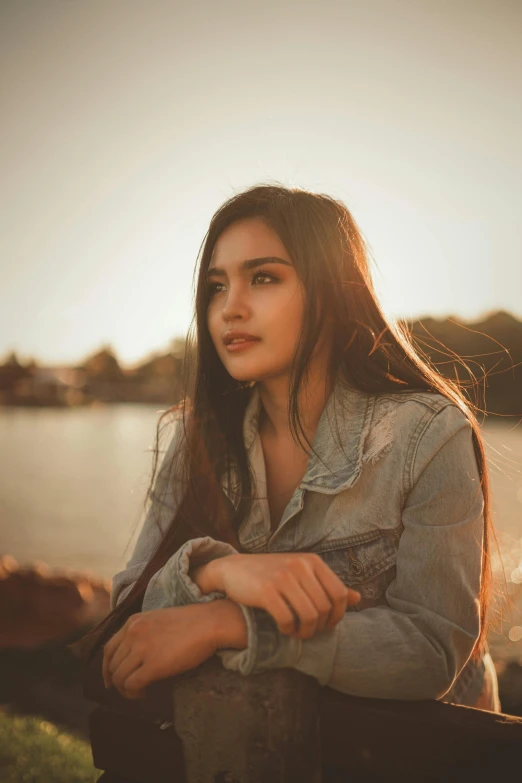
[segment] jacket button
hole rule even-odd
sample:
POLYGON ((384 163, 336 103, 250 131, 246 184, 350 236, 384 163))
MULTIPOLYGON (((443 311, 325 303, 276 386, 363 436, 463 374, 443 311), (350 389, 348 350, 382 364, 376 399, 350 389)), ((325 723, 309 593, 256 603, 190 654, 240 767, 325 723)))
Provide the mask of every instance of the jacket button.
POLYGON ((353 571, 356 575, 360 575, 361 574, 363 570, 363 566, 361 562, 354 558, 351 561, 353 571))

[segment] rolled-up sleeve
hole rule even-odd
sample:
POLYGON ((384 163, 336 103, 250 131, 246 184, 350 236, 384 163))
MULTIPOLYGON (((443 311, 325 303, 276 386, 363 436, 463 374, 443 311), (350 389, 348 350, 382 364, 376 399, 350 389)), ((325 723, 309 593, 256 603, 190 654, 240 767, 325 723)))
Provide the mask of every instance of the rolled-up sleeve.
POLYGON ((413 439, 404 469, 406 499, 402 512, 403 531, 399 541, 395 577, 386 591, 386 604, 347 613, 333 630, 320 632, 310 640, 299 640, 280 633, 273 619, 264 610, 242 607, 248 630, 248 647, 242 651, 223 650, 219 653, 225 667, 249 674, 272 668, 291 667, 313 676, 322 684, 355 696, 411 700, 440 698, 447 692, 469 658, 480 631, 478 595, 481 581, 484 502, 472 439, 472 428, 464 414, 454 405, 448 405, 422 422, 419 435, 413 439))
MULTIPOLYGON (((173 468, 173 461, 177 450, 181 445, 184 430, 179 416, 173 420, 173 430, 153 487, 147 512, 132 555, 125 568, 114 576, 112 581, 111 608, 115 607, 130 591, 152 556, 173 519, 183 495, 184 484, 173 468)), ((190 540, 174 553, 160 570, 152 576, 145 591, 142 603, 142 611, 146 611, 197 602, 204 602, 224 597, 224 593, 216 592, 204 595, 188 575, 192 561, 204 562, 236 552, 235 547, 207 536, 190 540)))

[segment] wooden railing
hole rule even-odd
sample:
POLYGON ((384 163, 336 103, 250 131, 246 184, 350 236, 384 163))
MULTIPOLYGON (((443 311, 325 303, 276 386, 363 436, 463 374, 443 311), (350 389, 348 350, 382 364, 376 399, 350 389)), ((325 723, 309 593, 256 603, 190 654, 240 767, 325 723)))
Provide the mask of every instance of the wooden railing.
POLYGON ((99 780, 105 783, 315 783, 354 783, 382 781, 501 781, 504 775, 507 781, 522 768, 522 718, 433 701, 409 702, 350 697, 318 684, 314 679, 289 668, 246 677, 225 669, 216 657, 189 673, 149 685, 146 700, 125 700, 115 689, 105 690, 99 672, 102 658, 98 654, 85 677, 85 698, 98 703, 89 720, 94 765, 105 772, 99 780))

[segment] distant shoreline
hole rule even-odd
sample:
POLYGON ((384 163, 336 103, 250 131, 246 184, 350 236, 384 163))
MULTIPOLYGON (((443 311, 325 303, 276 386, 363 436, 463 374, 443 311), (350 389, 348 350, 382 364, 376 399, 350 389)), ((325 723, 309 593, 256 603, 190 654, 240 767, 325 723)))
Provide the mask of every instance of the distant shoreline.
MULTIPOLYGON (((0 405, 24 407, 72 407, 103 403, 149 403, 168 407, 177 403, 183 397, 183 370, 186 342, 179 338, 172 343, 172 351, 150 357, 131 369, 123 368, 114 352, 108 347, 96 352, 79 365, 44 367, 33 361, 23 365, 13 352, 0 367, 0 405)), ((498 311, 473 324, 452 318, 438 319, 428 317, 414 321, 402 321, 416 350, 424 361, 450 380, 459 384, 479 411, 522 418, 522 322, 510 313, 498 311)))

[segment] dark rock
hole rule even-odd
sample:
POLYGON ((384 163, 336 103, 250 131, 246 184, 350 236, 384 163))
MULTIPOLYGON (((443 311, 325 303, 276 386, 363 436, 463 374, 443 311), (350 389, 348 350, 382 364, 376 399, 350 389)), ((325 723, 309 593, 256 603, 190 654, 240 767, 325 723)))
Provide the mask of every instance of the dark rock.
POLYGON ((50 569, 42 563, 21 567, 12 557, 5 555, 0 560, 0 648, 31 648, 47 643, 61 641, 79 629, 94 625, 106 616, 110 607, 110 582, 83 573, 65 569, 50 569))
POLYGON ((505 713, 522 717, 522 665, 517 661, 508 661, 498 674, 499 688, 499 694, 501 702, 502 710, 505 713))

